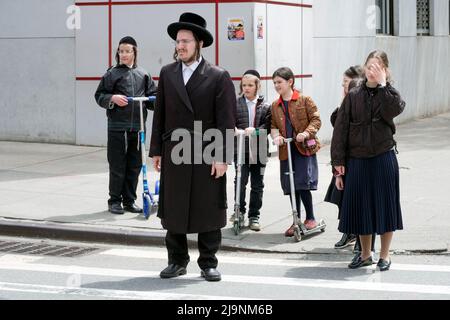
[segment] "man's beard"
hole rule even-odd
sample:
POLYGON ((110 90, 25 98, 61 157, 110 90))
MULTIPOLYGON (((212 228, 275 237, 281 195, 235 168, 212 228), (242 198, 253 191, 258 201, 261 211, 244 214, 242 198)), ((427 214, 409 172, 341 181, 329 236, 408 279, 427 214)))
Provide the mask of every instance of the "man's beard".
POLYGON ((196 60, 197 62, 197 52, 196 52, 186 60, 181 60, 186 64, 190 64, 195 62, 196 60))

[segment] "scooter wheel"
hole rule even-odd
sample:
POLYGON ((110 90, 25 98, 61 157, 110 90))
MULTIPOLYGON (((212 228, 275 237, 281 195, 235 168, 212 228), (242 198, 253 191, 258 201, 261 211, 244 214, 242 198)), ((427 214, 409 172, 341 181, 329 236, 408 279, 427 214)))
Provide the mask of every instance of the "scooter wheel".
POLYGON ((294 238, 296 242, 297 242, 301 241, 302 237, 300 231, 300 230, 298 227, 294 229, 294 238))
POLYGON ((325 220, 320 220, 319 225, 321 227, 320 231, 323 232, 325 232, 326 225, 324 221, 325 220))
POLYGON ((149 218, 151 207, 151 203, 150 196, 146 194, 144 194, 143 197, 143 210, 144 218, 147 219, 149 218))
POLYGON ((158 204, 155 204, 151 205, 150 215, 157 213, 158 209, 158 204))
POLYGON ((157 180, 155 183, 155 195, 159 195, 160 185, 160 180, 157 180))
POLYGON ((236 236, 237 234, 238 236, 240 229, 239 222, 237 221, 236 220, 233 224, 233 230, 236 236))

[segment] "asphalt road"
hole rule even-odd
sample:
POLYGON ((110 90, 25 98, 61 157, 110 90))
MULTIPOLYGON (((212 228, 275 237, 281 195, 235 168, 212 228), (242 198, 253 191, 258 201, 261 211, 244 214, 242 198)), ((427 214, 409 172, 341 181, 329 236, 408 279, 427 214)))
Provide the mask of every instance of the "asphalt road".
POLYGON ((159 279, 159 273, 167 264, 165 247, 135 247, 99 244, 2 237, 0 241, 0 299, 91 300, 115 299, 150 300, 241 300, 303 300, 307 299, 322 300, 351 300, 370 299, 381 300, 450 299, 450 255, 392 255, 392 270, 382 273, 376 270, 375 266, 353 270, 346 268, 351 256, 327 254, 268 254, 241 252, 219 252, 219 268, 223 278, 221 282, 208 282, 200 277, 200 271, 196 263, 197 252, 191 248, 191 259, 187 275, 174 279, 159 279))

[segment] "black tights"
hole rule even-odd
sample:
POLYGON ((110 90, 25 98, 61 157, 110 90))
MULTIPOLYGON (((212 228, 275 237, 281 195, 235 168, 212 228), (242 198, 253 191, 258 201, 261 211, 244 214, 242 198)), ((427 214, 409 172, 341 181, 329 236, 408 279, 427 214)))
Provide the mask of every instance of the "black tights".
POLYGON ((306 219, 311 220, 315 220, 313 208, 312 195, 310 190, 297 190, 295 191, 296 201, 296 207, 299 219, 300 217, 300 202, 302 202, 305 208, 306 214, 306 219))

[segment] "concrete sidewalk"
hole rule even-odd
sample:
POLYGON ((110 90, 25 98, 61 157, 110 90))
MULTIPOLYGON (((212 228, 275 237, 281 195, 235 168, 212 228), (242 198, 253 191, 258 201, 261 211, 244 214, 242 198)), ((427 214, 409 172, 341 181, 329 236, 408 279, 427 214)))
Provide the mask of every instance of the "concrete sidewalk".
MULTIPOLYGON (((159 219, 152 215, 148 221, 132 213, 116 216, 107 212, 108 184, 108 168, 105 148, 16 142, 0 142, 0 234, 89 241, 114 242, 125 244, 163 244, 165 232, 161 227, 159 219)), ((391 249, 396 253, 426 252, 431 253, 449 252, 450 243, 450 112, 432 118, 422 119, 398 126, 396 138, 398 142, 401 190, 404 230, 395 233, 391 249)), ((333 205, 322 201, 331 178, 329 162, 329 146, 325 146, 318 154, 319 166, 319 189, 313 193, 316 219, 325 219, 327 227, 325 232, 310 236, 297 243, 291 238, 284 238, 284 232, 292 222, 288 197, 283 196, 279 181, 279 163, 277 158, 271 158, 266 169, 264 200, 261 216, 262 231, 256 233, 245 228, 240 236, 235 236, 230 222, 223 230, 223 249, 277 252, 349 254, 352 249, 336 250, 332 247, 342 236, 337 230, 337 208, 333 205)), ((234 169, 230 168, 228 181, 229 217, 232 213, 234 169)), ((157 175, 150 171, 152 185, 157 175)), ((190 240, 195 243, 196 235, 189 235, 190 240)), ((138 194, 142 188, 139 183, 138 194)))

